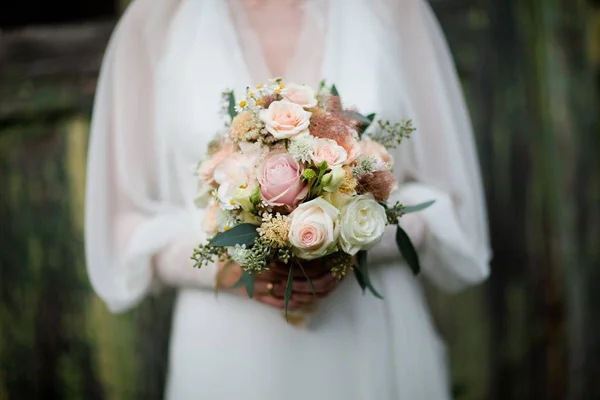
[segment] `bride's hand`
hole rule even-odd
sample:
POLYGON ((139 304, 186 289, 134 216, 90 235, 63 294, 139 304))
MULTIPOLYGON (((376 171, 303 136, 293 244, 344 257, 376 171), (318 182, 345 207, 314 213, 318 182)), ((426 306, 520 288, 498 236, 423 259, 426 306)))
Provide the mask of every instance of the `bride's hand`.
MULTIPOLYGON (((294 268, 294 279, 292 289, 292 294, 288 306, 289 309, 296 309, 313 302, 317 299, 327 297, 337 286, 340 281, 331 274, 330 268, 318 261, 302 262, 303 273, 301 268, 297 267, 294 268), (312 284, 312 288, 306 277, 310 277, 312 284)), ((255 293, 256 300, 279 309, 284 309, 284 295, 289 273, 289 265, 279 262, 273 262, 270 267, 269 271, 264 272, 256 276, 255 293)))
MULTIPOLYGON (((323 298, 327 296, 337 287, 339 280, 332 275, 329 268, 319 261, 303 262, 303 268, 306 275, 310 277, 315 294, 301 269, 297 266, 294 270, 294 280, 292 290, 292 295, 288 304, 289 309, 297 309, 312 302, 317 298, 323 298)), ((284 309, 284 295, 290 266, 280 262, 272 262, 270 270, 256 275, 254 291, 254 299, 263 303, 279 309, 284 309)), ((221 265, 217 286, 224 288, 232 288, 241 276, 242 272, 238 265, 231 263, 221 265)), ((241 295, 247 296, 246 290, 243 286, 232 290, 241 295)))

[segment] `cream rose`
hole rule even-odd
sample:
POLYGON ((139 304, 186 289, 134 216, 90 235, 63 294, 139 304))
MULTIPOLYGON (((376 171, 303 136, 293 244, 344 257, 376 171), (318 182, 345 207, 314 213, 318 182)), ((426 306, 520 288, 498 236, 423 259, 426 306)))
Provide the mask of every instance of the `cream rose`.
POLYGON ((314 90, 309 86, 290 83, 282 93, 282 97, 287 100, 291 102, 299 105, 305 108, 314 108, 318 103, 314 90))
POLYGON ((339 244, 342 250, 347 254, 354 255, 361 250, 369 250, 375 246, 382 238, 387 221, 385 209, 379 204, 374 199, 371 195, 363 195, 355 197, 342 208, 341 212, 339 244))
POLYGON ((272 102, 267 110, 261 110, 259 117, 263 121, 268 132, 278 139, 288 139, 302 133, 307 132, 312 113, 304 110, 300 105, 285 100, 272 102))
POLYGON ((302 259, 310 260, 322 257, 335 251, 339 233, 339 228, 338 221, 340 213, 338 209, 324 199, 320 197, 302 204, 290 214, 291 221, 290 230, 288 238, 294 248, 296 256, 302 259))
POLYGON ((347 154, 345 149, 334 140, 321 138, 315 138, 314 143, 314 148, 312 156, 313 161, 318 167, 325 160, 330 168, 343 165, 347 159, 347 154))

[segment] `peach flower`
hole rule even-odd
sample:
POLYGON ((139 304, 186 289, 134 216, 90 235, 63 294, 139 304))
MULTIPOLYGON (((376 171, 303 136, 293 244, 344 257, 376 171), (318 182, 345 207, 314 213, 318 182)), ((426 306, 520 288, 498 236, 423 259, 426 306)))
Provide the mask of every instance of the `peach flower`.
POLYGON ((270 104, 268 109, 264 109, 260 111, 259 117, 265 124, 267 131, 273 135, 277 139, 288 139, 302 133, 307 132, 310 121, 311 113, 304 110, 300 105, 283 100, 281 101, 276 101, 270 104))
POLYGON ((325 160, 330 168, 343 165, 347 159, 347 155, 346 150, 335 141, 331 139, 315 138, 314 141, 314 150, 312 156, 313 161, 318 167, 325 160))
POLYGON ((213 205, 206 210, 206 214, 204 220, 203 226, 205 231, 209 236, 213 236, 218 233, 218 229, 216 217, 216 214, 219 209, 219 204, 215 202, 213 205))
POLYGON ((361 153, 361 146, 359 141, 356 138, 352 137, 351 138, 343 141, 340 145, 345 149, 347 154, 347 158, 344 164, 347 165, 353 163, 356 159, 361 153))
POLYGON ((290 102, 297 104, 301 106, 306 109, 314 108, 318 103, 314 90, 308 86, 290 83, 282 93, 282 97, 290 102))
POLYGON ((233 142, 225 138, 222 142, 220 149, 213 154, 210 158, 201 163, 198 169, 197 173, 200 179, 205 182, 209 184, 214 184, 214 173, 215 169, 233 153, 235 149, 233 142))
POLYGON ((364 137, 360 142, 360 154, 364 156, 372 156, 386 163, 393 164, 393 159, 392 157, 384 146, 368 137, 364 137))

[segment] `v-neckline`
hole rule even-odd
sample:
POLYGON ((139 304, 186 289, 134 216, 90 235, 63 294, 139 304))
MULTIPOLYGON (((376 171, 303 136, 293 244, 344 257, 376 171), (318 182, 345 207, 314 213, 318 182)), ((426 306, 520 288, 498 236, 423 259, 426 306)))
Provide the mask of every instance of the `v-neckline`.
MULTIPOLYGON (((265 57, 265 52, 258 33, 250 24, 245 10, 241 10, 242 15, 240 17, 246 29, 252 33, 250 53, 259 53, 258 67, 252 67, 245 55, 239 31, 236 26, 236 19, 232 14, 231 5, 226 1, 220 1, 225 22, 224 30, 229 40, 227 42, 231 44, 232 49, 229 53, 233 60, 234 65, 238 65, 243 72, 238 78, 238 85, 259 84, 264 80, 260 76, 271 78, 275 77, 269 67, 265 57)), ((334 34, 332 22, 332 0, 306 0, 310 1, 322 1, 328 3, 324 5, 314 4, 307 4, 303 7, 315 7, 322 6, 324 15, 321 23, 325 24, 323 31, 323 37, 322 54, 316 54, 320 59, 320 65, 316 65, 318 80, 326 78, 326 73, 330 70, 332 38, 334 34)), ((300 64, 302 49, 308 46, 310 26, 311 22, 306 19, 316 17, 309 15, 310 8, 305 13, 294 53, 286 63, 285 72, 282 78, 289 81, 288 76, 294 75, 294 66, 300 64)), ((318 82, 297 82, 312 85, 318 84, 318 82)))

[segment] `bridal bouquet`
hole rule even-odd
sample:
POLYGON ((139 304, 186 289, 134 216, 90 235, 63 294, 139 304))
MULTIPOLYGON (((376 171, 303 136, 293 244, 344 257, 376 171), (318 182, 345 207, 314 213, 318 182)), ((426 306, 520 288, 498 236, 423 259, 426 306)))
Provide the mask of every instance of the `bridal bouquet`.
MULTIPOLYGON (((232 92, 224 93, 225 109, 231 118, 226 130, 215 138, 209 146, 207 157, 197 168, 200 192, 196 202, 199 207, 208 208, 205 225, 210 240, 193 251, 196 268, 218 260, 236 262, 244 271, 238 285, 244 285, 251 298, 255 276, 268 269, 272 261, 278 260, 290 266, 284 301, 287 306, 292 290, 294 268, 303 269, 302 260, 324 259, 335 277, 341 279, 351 269, 361 287, 381 297, 370 282, 366 253, 381 240, 386 224, 397 224, 402 215, 423 209, 433 202, 410 206, 397 203, 388 205, 387 200, 398 185, 392 173, 393 159, 387 150, 397 146, 414 131, 410 120, 394 123, 375 119, 375 114, 363 115, 354 110, 344 109, 336 87, 322 84, 317 92, 307 86, 292 84, 287 85, 280 78, 247 90, 245 98, 237 103, 232 92)), ((398 226, 396 233, 398 248, 415 274, 419 272, 418 258, 407 234, 398 226)))

